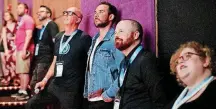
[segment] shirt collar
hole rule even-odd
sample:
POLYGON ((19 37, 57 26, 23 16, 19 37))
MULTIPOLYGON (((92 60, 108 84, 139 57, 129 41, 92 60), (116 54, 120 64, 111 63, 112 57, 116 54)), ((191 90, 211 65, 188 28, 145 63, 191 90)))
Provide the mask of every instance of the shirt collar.
POLYGON ((43 26, 42 24, 42 28, 46 26, 50 21, 52 21, 50 18, 43 26))

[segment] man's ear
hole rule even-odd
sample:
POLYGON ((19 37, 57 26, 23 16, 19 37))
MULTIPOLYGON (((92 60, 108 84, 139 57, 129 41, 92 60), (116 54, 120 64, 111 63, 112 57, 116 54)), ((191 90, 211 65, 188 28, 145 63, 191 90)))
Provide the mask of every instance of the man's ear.
POLYGON ((48 14, 51 19, 51 14, 49 12, 48 14))
POLYGON ((76 22, 77 23, 79 24, 81 22, 81 18, 78 18, 76 22))
POLYGON ((110 14, 109 17, 110 22, 111 21, 115 18, 114 14, 110 14))
POLYGON ((28 13, 28 9, 25 9, 25 13, 28 13))
POLYGON ((137 31, 135 31, 133 36, 134 40, 140 39, 139 38, 140 33, 137 31))

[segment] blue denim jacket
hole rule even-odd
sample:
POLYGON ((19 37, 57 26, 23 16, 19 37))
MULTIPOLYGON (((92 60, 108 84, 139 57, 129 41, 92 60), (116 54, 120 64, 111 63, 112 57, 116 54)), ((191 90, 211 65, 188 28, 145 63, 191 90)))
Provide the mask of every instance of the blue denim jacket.
MULTIPOLYGON (((105 98, 109 98, 115 96, 117 92, 110 88, 114 83, 114 81, 116 81, 119 74, 118 70, 119 70, 120 63, 122 60, 124 56, 120 51, 115 48, 114 39, 114 30, 115 29, 111 28, 106 35, 103 40, 98 45, 95 51, 95 53, 92 62, 91 72, 89 72, 89 62, 87 62, 87 68, 85 76, 84 94, 84 98, 88 98, 89 95, 101 89, 103 90, 102 96, 105 98)), ((97 35, 93 37, 91 46, 88 53, 88 61, 90 57, 90 56, 97 38, 99 37, 99 32, 97 35)))

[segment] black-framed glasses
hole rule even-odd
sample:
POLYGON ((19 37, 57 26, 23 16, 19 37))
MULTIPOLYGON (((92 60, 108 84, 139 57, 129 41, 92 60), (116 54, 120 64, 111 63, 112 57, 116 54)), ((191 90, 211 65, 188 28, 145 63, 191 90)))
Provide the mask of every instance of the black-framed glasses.
POLYGON ((176 64, 177 65, 182 62, 184 61, 188 61, 192 56, 193 55, 202 56, 199 54, 190 52, 186 52, 186 53, 179 57, 178 58, 175 62, 176 64))
POLYGON ((71 11, 63 11, 63 15, 66 16, 70 16, 74 15, 78 17, 78 16, 75 12, 71 11))
POLYGON ((47 11, 40 11, 35 14, 37 14, 47 12, 45 13, 50 13, 47 11))

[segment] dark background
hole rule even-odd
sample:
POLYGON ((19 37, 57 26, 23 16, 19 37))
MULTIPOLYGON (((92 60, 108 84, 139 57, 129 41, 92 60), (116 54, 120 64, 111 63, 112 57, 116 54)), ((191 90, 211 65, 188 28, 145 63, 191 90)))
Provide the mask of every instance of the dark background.
POLYGON ((209 46, 215 50, 216 48, 216 0, 158 0, 158 34, 159 34, 158 38, 159 62, 160 70, 166 74, 166 88, 170 98, 171 99, 177 94, 181 91, 177 86, 175 82, 174 76, 170 76, 169 73, 170 72, 169 67, 169 61, 172 54, 179 46, 179 45, 188 41, 197 41, 201 43, 209 45, 209 46))

